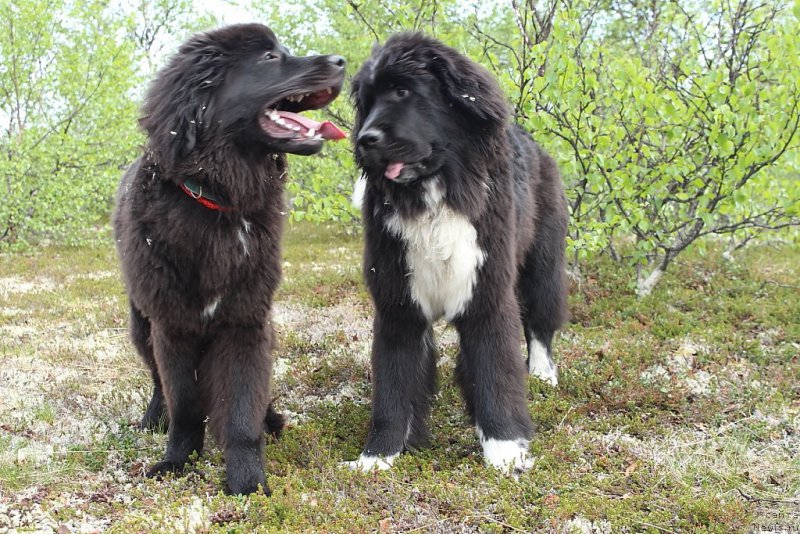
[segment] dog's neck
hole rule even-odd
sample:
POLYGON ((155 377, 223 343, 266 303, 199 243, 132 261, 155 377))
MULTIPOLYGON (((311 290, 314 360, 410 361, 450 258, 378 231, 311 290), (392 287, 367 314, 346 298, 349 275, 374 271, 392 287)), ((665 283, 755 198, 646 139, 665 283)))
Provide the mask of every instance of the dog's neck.
POLYGON ((191 180, 187 179, 182 181, 179 185, 184 192, 203 206, 211 210, 225 212, 232 211, 232 207, 221 205, 219 199, 214 195, 204 191, 202 186, 191 180))
POLYGON ((214 168, 208 161, 198 159, 185 161, 169 171, 165 170, 158 162, 153 152, 149 151, 144 154, 142 169, 145 175, 163 182, 171 183, 207 209, 220 212, 247 211, 265 206, 270 198, 279 198, 285 184, 288 168, 286 157, 284 153, 269 153, 264 155, 253 165, 245 165, 246 161, 240 163, 251 170, 251 174, 244 180, 234 183, 227 183, 223 175, 210 175, 206 169, 214 168), (242 186, 249 184, 253 186, 243 190, 242 186), (206 186, 213 184, 213 192, 206 186))

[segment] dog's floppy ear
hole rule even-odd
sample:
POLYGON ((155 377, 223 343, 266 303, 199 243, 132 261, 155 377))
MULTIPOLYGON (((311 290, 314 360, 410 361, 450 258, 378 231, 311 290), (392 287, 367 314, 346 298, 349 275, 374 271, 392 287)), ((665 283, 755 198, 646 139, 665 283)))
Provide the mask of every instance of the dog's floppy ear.
POLYGON ((150 151, 156 156, 156 161, 166 168, 174 168, 191 153, 197 143, 197 135, 198 111, 196 107, 189 108, 176 106, 170 110, 167 115, 155 110, 139 119, 140 126, 148 133, 150 151))
POLYGON ((362 103, 359 97, 359 93, 362 84, 361 79, 361 73, 366 66, 366 65, 351 79, 349 95, 355 111, 354 120, 351 130, 350 138, 354 141, 356 138, 363 124, 363 114, 362 103))
POLYGON ((364 79, 371 75, 375 59, 374 58, 380 47, 379 43, 374 43, 371 57, 365 61, 365 62, 350 82, 350 98, 355 110, 354 121, 351 131, 350 138, 354 143, 356 139, 365 119, 364 107, 364 103, 359 94, 364 79))
POLYGON ((203 127, 203 120, 207 114, 207 106, 211 105, 211 93, 223 82, 225 69, 223 53, 202 36, 186 43, 159 74, 151 85, 142 108, 143 115, 138 122, 148 135, 148 145, 159 163, 166 168, 173 168, 178 165, 194 150, 203 127))
POLYGON ((440 82, 447 98, 453 104, 466 111, 480 121, 502 123, 510 117, 510 110, 504 94, 493 77, 486 69, 451 49, 446 49, 432 49, 428 62, 428 69, 440 82))

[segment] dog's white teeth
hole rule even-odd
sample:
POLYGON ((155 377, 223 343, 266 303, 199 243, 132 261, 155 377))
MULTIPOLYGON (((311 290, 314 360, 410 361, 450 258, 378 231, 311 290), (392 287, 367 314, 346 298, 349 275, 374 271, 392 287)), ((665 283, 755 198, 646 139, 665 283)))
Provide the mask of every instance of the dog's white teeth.
POLYGON ((316 132, 316 130, 312 128, 305 133, 305 136, 311 138, 315 136, 316 132))
POLYGON ((310 93, 302 93, 304 94, 299 94, 291 95, 287 97, 286 98, 287 101, 295 103, 299 103, 300 102, 307 97, 310 93))
POLYGON ((269 110, 268 116, 270 120, 277 122, 277 121, 281 120, 279 114, 274 110, 269 110))
POLYGON ((325 90, 328 95, 332 94, 332 88, 330 87, 325 90))

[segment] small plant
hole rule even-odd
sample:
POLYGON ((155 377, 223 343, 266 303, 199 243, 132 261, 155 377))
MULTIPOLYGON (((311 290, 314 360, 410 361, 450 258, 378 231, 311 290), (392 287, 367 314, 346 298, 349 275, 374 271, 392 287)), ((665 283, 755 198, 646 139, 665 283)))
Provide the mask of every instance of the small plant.
POLYGON ((517 29, 501 40, 478 28, 477 34, 490 52, 503 55, 513 67, 505 77, 522 122, 544 142, 557 146, 572 211, 570 247, 577 265, 604 250, 637 271, 632 283, 640 297, 649 294, 678 255, 707 236, 731 236, 730 248, 737 249, 766 231, 800 227, 800 41, 794 36, 799 13, 786 2, 758 3, 743 0, 731 3, 709 2, 634 3, 563 2, 554 0, 539 8, 515 3, 512 17, 517 29))

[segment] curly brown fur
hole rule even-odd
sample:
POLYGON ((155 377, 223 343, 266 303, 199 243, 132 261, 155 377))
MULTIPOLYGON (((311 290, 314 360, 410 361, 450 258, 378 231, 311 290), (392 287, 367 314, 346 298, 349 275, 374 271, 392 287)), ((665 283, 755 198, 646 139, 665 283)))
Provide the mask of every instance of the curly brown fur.
POLYGON ((291 57, 266 26, 247 23, 193 36, 157 75, 146 97, 141 124, 148 136, 143 155, 125 172, 118 190, 113 225, 124 278, 131 305, 131 333, 134 344, 151 372, 155 392, 140 424, 149 429, 168 422, 169 434, 165 458, 150 469, 150 476, 183 469, 193 451, 202 451, 206 424, 225 455, 228 491, 235 494, 268 489, 263 468, 264 431, 278 436, 284 420, 270 405, 271 351, 275 340, 270 320, 272 298, 280 279, 280 245, 284 215, 284 185, 287 169, 285 151, 308 155, 321 149, 322 138, 290 132, 267 117, 276 110, 290 112, 326 105, 342 88, 344 59, 337 56, 291 57), (210 209, 179 187, 189 181, 221 209, 210 209))

